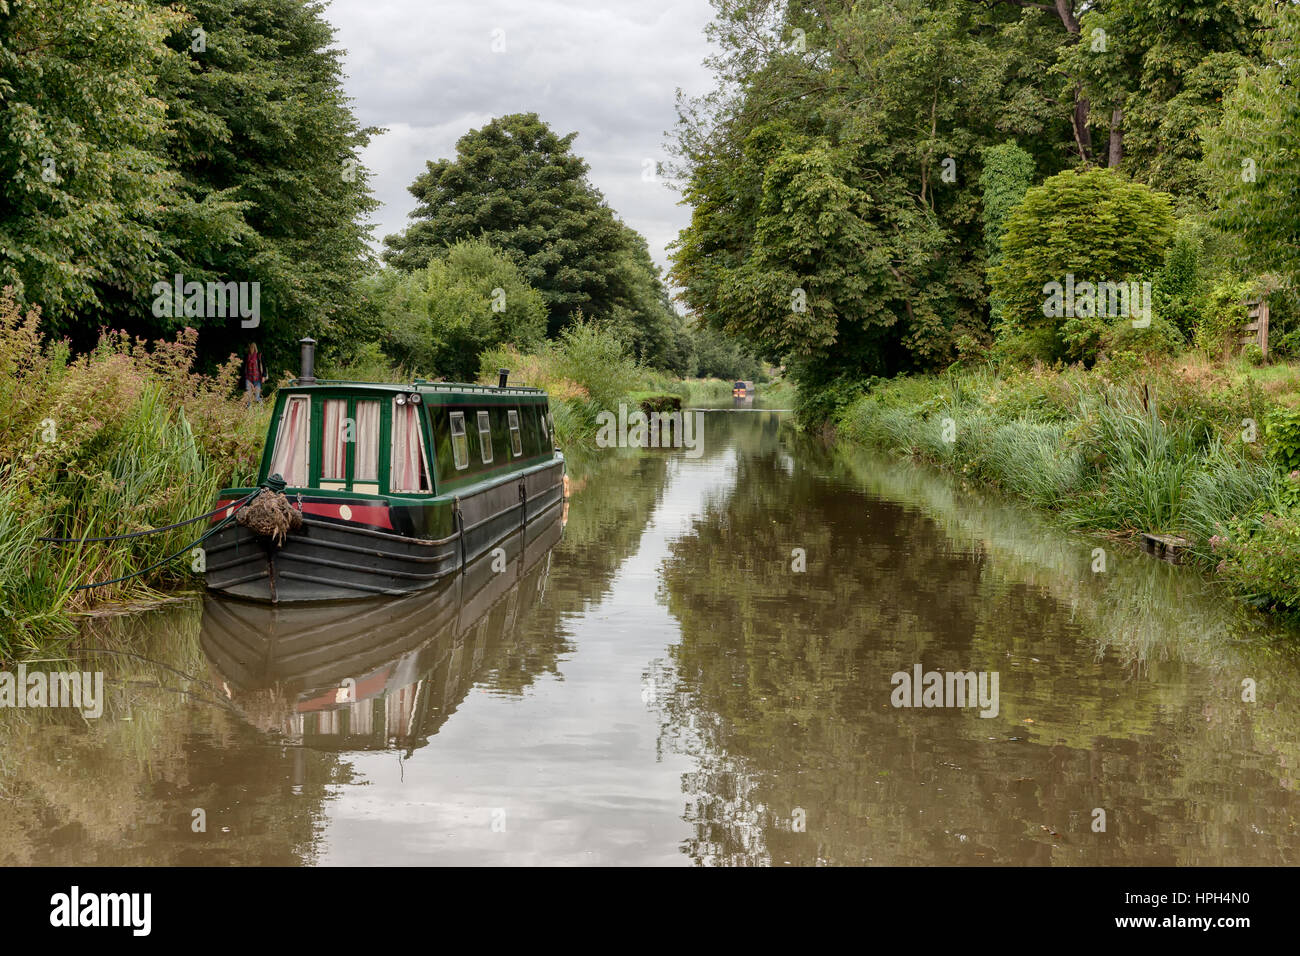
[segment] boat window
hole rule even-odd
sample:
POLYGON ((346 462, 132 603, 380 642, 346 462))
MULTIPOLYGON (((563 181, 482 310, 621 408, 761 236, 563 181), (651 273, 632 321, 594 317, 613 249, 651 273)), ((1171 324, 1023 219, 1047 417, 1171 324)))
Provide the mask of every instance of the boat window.
POLYGON ((482 460, 483 464, 490 464, 493 460, 493 454, 490 417, 488 411, 478 411, 477 420, 482 460))
POLYGON ((508 410, 508 419, 512 451, 513 455, 517 457, 522 455, 522 445, 519 421, 519 413, 515 410, 508 410))
POLYGON ((345 481, 347 476, 347 444, 355 435, 355 428, 349 429, 347 421, 347 399, 325 399, 322 404, 321 481, 345 481))
POLYGON ((469 463, 467 435, 464 414, 463 412, 451 412, 450 417, 450 427, 455 468, 459 470, 467 468, 469 463))
POLYGON ((380 401, 357 401, 355 408, 355 450, 354 481, 378 481, 379 440, 380 420, 380 401))
POLYGON ((270 474, 280 474, 288 486, 303 487, 308 484, 308 472, 310 428, 310 405, 308 396, 289 396, 282 414, 277 432, 276 444, 270 467, 270 474))
POLYGON ((549 441, 549 434, 547 428, 546 414, 544 410, 540 412, 541 431, 543 439, 549 441))
POLYGON ((429 491, 429 476, 422 438, 419 413, 421 406, 405 403, 399 405, 393 401, 392 450, 390 481, 390 491, 400 493, 416 493, 429 491))

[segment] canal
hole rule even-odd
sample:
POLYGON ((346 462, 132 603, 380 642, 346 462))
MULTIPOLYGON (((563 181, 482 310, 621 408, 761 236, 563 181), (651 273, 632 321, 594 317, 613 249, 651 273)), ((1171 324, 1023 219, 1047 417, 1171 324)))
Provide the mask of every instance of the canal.
POLYGON ((1014 503, 858 449, 830 449, 793 431, 778 411, 706 411, 702 451, 609 451, 575 470, 567 513, 531 528, 439 592, 395 602, 291 611, 195 597, 140 614, 94 618, 78 640, 78 669, 105 673, 106 703, 98 718, 60 709, 0 711, 0 860, 6 864, 755 864, 1285 864, 1300 861, 1295 795, 1300 775, 1300 658, 1296 635, 1229 602, 1199 575, 1093 539, 1065 535, 1014 503), (901 691, 901 679, 935 672, 943 692, 901 691), (962 702, 949 691, 978 685, 991 695, 962 702))

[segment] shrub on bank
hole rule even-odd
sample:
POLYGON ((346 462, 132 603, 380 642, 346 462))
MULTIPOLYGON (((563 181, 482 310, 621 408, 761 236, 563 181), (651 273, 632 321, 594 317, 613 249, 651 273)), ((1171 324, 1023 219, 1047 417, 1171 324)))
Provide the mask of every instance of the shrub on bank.
POLYGON ((23 314, 9 295, 0 296, 0 406, 7 410, 0 422, 0 573, 0 657, 7 658, 17 644, 36 642, 42 633, 68 626, 67 612, 141 593, 148 585, 184 573, 188 565, 177 562, 141 578, 93 591, 75 591, 75 585, 117 577, 161 560, 198 535, 195 526, 124 541, 59 547, 35 540, 41 536, 90 537, 129 533, 173 523, 209 510, 221 485, 248 483, 256 471, 265 429, 265 410, 248 411, 235 391, 240 362, 234 357, 214 376, 192 371, 197 333, 184 329, 174 342, 146 343, 107 331, 93 351, 72 361, 62 342, 42 344, 35 308, 23 314))
POLYGON ((525 354, 513 346, 488 349, 480 356, 479 381, 488 384, 496 382, 498 368, 510 368, 510 380, 518 384, 542 388, 548 392, 557 445, 569 452, 592 447, 597 426, 597 416, 602 409, 613 409, 633 391, 650 388, 657 377, 636 362, 625 342, 613 331, 598 323, 580 318, 552 342, 545 342, 535 351, 525 354))

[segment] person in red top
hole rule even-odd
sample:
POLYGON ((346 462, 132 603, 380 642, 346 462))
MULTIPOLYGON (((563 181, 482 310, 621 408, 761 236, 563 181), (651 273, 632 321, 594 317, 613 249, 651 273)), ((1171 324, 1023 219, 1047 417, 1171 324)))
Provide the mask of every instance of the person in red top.
POLYGON ((255 344, 251 344, 245 361, 244 371, 245 387, 250 408, 254 397, 257 403, 262 404, 262 396, 261 391, 265 373, 262 358, 255 344))

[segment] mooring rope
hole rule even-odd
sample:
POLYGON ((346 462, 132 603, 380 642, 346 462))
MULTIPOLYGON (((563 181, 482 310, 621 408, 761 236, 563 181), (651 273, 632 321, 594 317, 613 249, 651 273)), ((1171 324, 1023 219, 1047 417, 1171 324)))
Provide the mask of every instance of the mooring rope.
POLYGON ((87 538, 45 537, 38 537, 37 541, 60 544, 102 542, 128 539, 172 530, 213 516, 231 507, 240 507, 262 491, 261 487, 232 505, 223 505, 207 513, 165 526, 141 531, 117 535, 87 538))
POLYGON ((74 590, 86 590, 121 582, 156 569, 182 555, 228 525, 238 511, 249 503, 264 491, 282 492, 287 482, 278 474, 273 474, 252 493, 232 504, 220 507, 206 514, 164 527, 125 535, 88 539, 39 539, 56 543, 76 543, 115 540, 170 530, 216 514, 228 508, 228 515, 198 538, 171 555, 147 567, 117 578, 89 584, 77 585, 74 590))
POLYGON ((226 527, 233 518, 235 513, 265 489, 259 487, 255 492, 243 499, 235 505, 229 506, 232 512, 199 537, 176 552, 149 566, 126 575, 108 580, 89 584, 77 585, 74 590, 83 590, 96 588, 124 581, 156 569, 170 562, 198 545, 212 535, 226 527))

